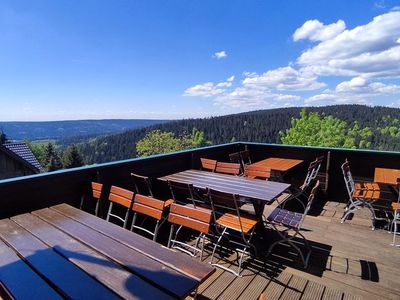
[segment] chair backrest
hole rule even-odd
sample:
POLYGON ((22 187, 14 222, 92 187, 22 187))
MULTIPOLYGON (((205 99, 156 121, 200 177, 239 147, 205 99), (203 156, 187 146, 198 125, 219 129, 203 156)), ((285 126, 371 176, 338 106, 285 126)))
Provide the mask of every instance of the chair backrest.
POLYGON ((97 200, 99 200, 102 192, 103 186, 103 184, 95 182, 91 182, 92 192, 92 196, 97 200))
POLYGON ((317 180, 316 184, 315 184, 310 193, 308 197, 307 204, 304 211, 302 218, 299 225, 301 228, 301 226, 303 222, 305 217, 308 213, 315 198, 315 195, 317 191, 321 181, 317 180))
POLYGON ((203 233, 207 233, 209 232, 212 215, 210 210, 197 207, 197 208, 189 206, 181 205, 176 203, 172 203, 170 209, 168 217, 168 221, 171 223, 181 225, 185 227, 193 229, 203 233))
POLYGON ((239 152, 237 152, 229 154, 229 159, 231 163, 241 163, 241 157, 239 152))
POLYGON ((109 201, 114 202, 112 203, 117 203, 125 207, 130 208, 134 197, 134 192, 115 186, 111 186, 109 197, 108 196, 109 201))
POLYGON ((217 161, 215 160, 204 158, 200 158, 201 162, 201 165, 203 170, 207 170, 213 172, 214 172, 217 164, 217 161))
POLYGON ((207 195, 208 195, 212 210, 215 223, 218 218, 217 214, 220 212, 229 211, 233 214, 237 216, 240 226, 239 230, 243 232, 243 228, 240 215, 240 196, 236 194, 227 193, 220 191, 212 189, 207 189, 207 195))
POLYGON ((312 161, 309 165, 305 179, 303 184, 301 187, 302 190, 306 189, 311 183, 314 179, 315 180, 317 176, 323 160, 325 158, 322 156, 318 157, 317 156, 316 160, 312 161))
POLYGON ((153 197, 141 195, 142 194, 135 194, 132 209, 132 211, 143 214, 149 216, 158 220, 162 220, 161 219, 163 215, 163 211, 165 206, 165 202, 161 200, 153 198, 153 197))
POLYGON ((216 169, 214 170, 218 173, 228 174, 235 175, 239 175, 241 167, 239 163, 231 163, 221 162, 217 162, 216 169))
POLYGON ((250 151, 248 150, 242 150, 244 151, 240 151, 240 155, 243 165, 247 164, 251 164, 251 162, 250 151))
POLYGON ((193 185, 191 184, 172 181, 168 180, 168 186, 169 186, 172 198, 175 202, 183 204, 187 204, 188 200, 190 202, 196 207, 196 202, 201 202, 201 201, 199 197, 195 191, 193 185))
POLYGON ((152 189, 151 181, 150 181, 149 177, 140 175, 133 173, 131 173, 131 176, 134 184, 135 190, 135 192, 139 194, 143 194, 151 196, 154 196, 152 189))
POLYGON ((245 165, 244 170, 244 176, 250 178, 256 178, 268 180, 271 176, 271 169, 270 167, 266 167, 254 165, 245 165))
POLYGON ((355 186, 353 178, 350 170, 350 166, 348 160, 346 159, 344 163, 343 163, 341 167, 347 191, 350 199, 351 202, 353 193, 355 190, 355 186))

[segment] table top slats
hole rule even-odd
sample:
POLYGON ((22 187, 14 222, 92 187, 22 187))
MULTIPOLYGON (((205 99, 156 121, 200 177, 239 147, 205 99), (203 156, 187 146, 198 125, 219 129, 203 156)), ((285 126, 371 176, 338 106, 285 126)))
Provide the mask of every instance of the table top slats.
POLYGON ((4 286, 5 286, 15 299, 62 299, 60 295, 54 290, 36 273, 22 260, 17 255, 17 254, 2 241, 0 239, 0 279, 4 286))
POLYGON ((74 299, 80 299, 84 294, 86 299, 116 299, 120 298, 96 280, 85 273, 58 254, 30 233, 9 219, 0 220, 0 237, 7 243, 22 257, 30 264, 35 271, 44 277, 56 287, 64 295, 74 299))
POLYGON ((179 255, 175 252, 142 236, 132 233, 116 225, 108 223, 101 219, 66 204, 59 204, 50 208, 71 218, 80 222, 85 225, 98 231, 107 236, 112 238, 121 243, 149 257, 194 279, 199 282, 201 282, 208 278, 216 269, 207 264, 199 263, 198 260, 188 256, 179 254, 179 255))
POLYGON ((397 184, 397 178, 400 178, 400 170, 396 169, 380 168, 375 168, 374 178, 374 182, 396 186, 397 184))
POLYGON ((290 184, 256 179, 251 179, 243 177, 221 174, 198 170, 187 170, 185 171, 169 175, 159 178, 159 180, 167 181, 168 180, 186 183, 191 183, 194 187, 202 189, 209 188, 228 193, 237 194, 244 197, 271 202, 284 191, 290 187, 290 184))
MULTIPOLYGON (((198 285, 198 281, 174 270, 168 266, 164 265, 133 249, 115 241, 115 240, 83 224, 52 209, 42 209, 31 213, 42 219, 76 239, 115 261, 124 266, 135 274, 148 281, 159 288, 179 298, 183 298, 198 285)), ((102 222, 109 225, 106 221, 99 219, 102 222)))
POLYGON ((304 160, 295 159, 281 158, 275 157, 271 157, 254 163, 252 165, 267 167, 269 167, 273 170, 281 172, 286 172, 292 168, 302 163, 303 161, 304 160))
POLYGON ((30 232, 71 262, 83 270, 90 275, 94 277, 124 299, 142 299, 148 297, 154 299, 165 299, 172 298, 154 286, 128 271, 124 269, 118 264, 71 237, 65 233, 47 223, 38 217, 31 214, 25 214, 10 218, 16 223, 30 232))

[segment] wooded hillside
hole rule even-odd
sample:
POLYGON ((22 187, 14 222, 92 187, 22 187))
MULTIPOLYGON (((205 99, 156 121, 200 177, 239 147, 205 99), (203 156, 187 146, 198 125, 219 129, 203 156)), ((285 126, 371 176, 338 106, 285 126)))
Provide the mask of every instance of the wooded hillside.
MULTIPOLYGON (((217 117, 173 121, 138 129, 130 130, 118 134, 94 138, 85 143, 79 144, 79 149, 87 164, 98 163, 135 157, 136 153, 135 144, 150 131, 157 130, 172 132, 177 135, 182 135, 190 133, 194 127, 205 133, 205 138, 215 144, 225 143, 235 141, 240 141, 274 143, 281 143, 279 132, 284 131, 290 127, 292 118, 298 118, 302 108, 281 108, 269 110, 263 110, 217 117)), ((372 131, 371 144, 369 148, 374 149, 400 151, 400 140, 398 136, 400 121, 400 109, 384 107, 371 107, 359 105, 336 105, 338 106, 317 107, 307 108, 307 111, 333 116, 344 121, 351 127, 357 121, 360 127, 369 127, 372 131)))

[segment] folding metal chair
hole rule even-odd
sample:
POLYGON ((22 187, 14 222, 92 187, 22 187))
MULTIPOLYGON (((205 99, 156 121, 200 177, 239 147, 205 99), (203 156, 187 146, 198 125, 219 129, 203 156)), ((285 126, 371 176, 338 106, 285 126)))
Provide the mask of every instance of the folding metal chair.
POLYGON ((214 221, 219 238, 215 244, 211 257, 210 262, 213 266, 219 267, 240 277, 244 255, 251 256, 250 250, 252 250, 255 257, 257 253, 255 246, 251 242, 254 232, 258 220, 253 216, 242 214, 239 209, 240 201, 240 196, 235 194, 231 194, 211 189, 207 190, 212 209, 214 221), (235 271, 217 263, 212 262, 217 248, 222 246, 220 244, 223 240, 228 241, 229 245, 237 245, 234 249, 237 253, 238 269, 235 271), (235 234, 239 240, 235 240, 229 237, 235 234))
POLYGON ((272 251, 272 250, 276 245, 285 243, 294 248, 299 254, 303 263, 305 269, 307 268, 309 259, 311 252, 311 248, 307 240, 301 232, 301 228, 305 218, 310 208, 315 197, 315 195, 319 185, 319 181, 317 181, 315 185, 312 189, 308 197, 308 201, 303 213, 299 213, 290 211, 280 207, 275 208, 269 216, 268 216, 266 224, 267 226, 269 225, 280 235, 281 239, 278 240, 271 244, 267 252, 267 257, 272 251), (299 247, 295 244, 294 239, 298 235, 303 239, 305 247, 307 248, 307 253, 305 256, 299 247), (285 229, 281 231, 278 227, 284 227, 285 229), (293 232, 293 234, 289 233, 293 232))
POLYGON ((211 210, 206 208, 189 205, 183 205, 176 203, 172 203, 168 217, 168 220, 171 225, 170 233, 168 243, 168 247, 177 249, 194 257, 200 252, 200 260, 202 260, 204 249, 204 241, 209 233, 211 224, 212 214, 211 210), (192 245, 178 238, 179 234, 183 228, 191 229, 199 233, 199 234, 196 238, 194 245, 192 245), (201 246, 198 245, 201 241, 201 246))
POLYGON ((195 207, 198 205, 204 205, 205 201, 204 202, 204 197, 200 196, 198 192, 195 189, 192 184, 190 184, 178 182, 168 180, 168 186, 169 186, 173 202, 185 205, 187 204, 191 204, 195 207))
POLYGON ((123 227, 126 228, 130 210, 132 205, 132 201, 134 196, 134 192, 115 186, 111 186, 110 194, 108 198, 110 202, 106 220, 109 221, 110 217, 112 217, 122 222, 123 222, 123 227), (116 208, 121 211, 125 211, 125 215, 122 217, 118 215, 114 208, 114 204, 118 204, 116 208))
POLYGON ((247 164, 251 164, 251 162, 250 151, 248 150, 244 150, 239 152, 240 153, 241 161, 242 159, 243 166, 247 164))
POLYGON ((241 171, 241 167, 240 164, 236 163, 217 162, 216 168, 215 171, 217 173, 227 174, 234 175, 240 175, 241 171))
MULTIPOLYGON (((349 200, 345 208, 345 211, 341 219, 341 223, 344 223, 350 215, 360 209, 365 207, 369 209, 371 213, 371 218, 372 228, 374 231, 375 227, 374 221, 378 220, 383 220, 387 221, 387 218, 377 218, 375 212, 373 205, 376 201, 380 200, 384 200, 391 201, 390 199, 385 199, 383 193, 378 189, 374 189, 362 188, 362 185, 356 185, 351 174, 349 162, 348 163, 347 158, 341 166, 347 192, 348 192, 349 200)), ((370 186, 373 187, 373 185, 370 186)))
POLYGON ((217 161, 215 160, 204 158, 200 158, 201 162, 201 164, 202 170, 206 170, 209 171, 214 172, 217 164, 217 161))
POLYGON ((149 196, 145 196, 140 194, 135 194, 134 201, 132 206, 132 210, 134 214, 131 227, 131 232, 135 229, 145 232, 149 234, 153 237, 153 241, 156 241, 159 229, 166 220, 166 212, 168 207, 172 204, 173 200, 169 200, 163 201, 149 196), (141 224, 137 226, 137 218, 138 214, 141 214, 156 220, 156 223, 153 231, 148 230, 144 225, 145 218, 141 224))
POLYGON ((244 166, 239 152, 237 152, 229 154, 229 161, 232 163, 236 163, 240 164, 240 173, 243 174, 244 172, 244 166))
MULTIPOLYGON (((97 217, 99 212, 99 207, 100 199, 103 188, 103 184, 95 182, 91 182, 92 195, 92 199, 95 201, 96 201, 94 213, 97 217)), ((81 198, 80 207, 81 211, 83 209, 84 199, 86 197, 82 196, 81 198)))
POLYGON ((149 177, 140 175, 133 173, 131 173, 131 176, 134 184, 135 190, 135 192, 139 194, 148 195, 154 197, 154 195, 152 189, 152 185, 150 180, 149 177))
POLYGON ((392 203, 393 213, 393 219, 390 226, 393 231, 393 241, 391 245, 394 246, 400 247, 400 244, 396 244, 396 236, 399 232, 398 233, 398 228, 400 229, 400 227, 397 227, 400 225, 400 178, 397 178, 398 198, 397 203, 392 203))

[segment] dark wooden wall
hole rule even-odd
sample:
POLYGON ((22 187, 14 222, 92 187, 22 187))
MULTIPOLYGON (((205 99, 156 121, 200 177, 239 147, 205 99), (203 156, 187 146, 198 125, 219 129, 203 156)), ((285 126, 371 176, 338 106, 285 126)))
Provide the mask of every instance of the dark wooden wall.
POLYGON ((33 174, 35 173, 18 161, 0 151, 0 179, 10 178, 15 177, 28 175, 33 174))

